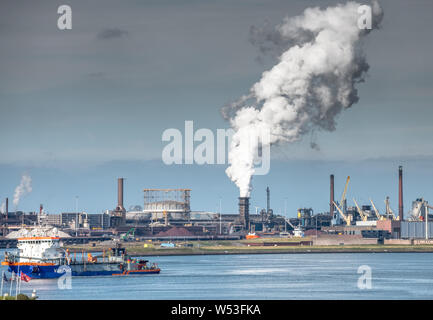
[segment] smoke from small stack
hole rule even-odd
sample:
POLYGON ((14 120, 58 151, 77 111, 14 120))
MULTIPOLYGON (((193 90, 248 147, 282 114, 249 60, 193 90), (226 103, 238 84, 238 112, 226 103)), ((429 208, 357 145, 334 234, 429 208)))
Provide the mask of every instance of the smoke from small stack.
POLYGON ((334 176, 332 173, 330 176, 330 214, 333 218, 334 214, 334 176))
POLYGON ((402 166, 399 166, 399 220, 402 221, 403 221, 403 179, 402 166))
POLYGON ((21 199, 21 198, 28 194, 32 192, 32 185, 31 187, 32 180, 30 176, 25 174, 24 173, 21 178, 20 184, 15 188, 14 198, 13 199, 13 203, 16 210, 21 199))
MULTIPOLYGON (((355 85, 363 80, 369 67, 362 49, 362 40, 371 30, 359 28, 358 23, 360 16, 358 12, 360 4, 351 1, 346 4, 322 9, 318 7, 306 9, 302 15, 286 19, 269 34, 261 34, 261 39, 272 42, 282 53, 277 64, 263 73, 261 79, 251 87, 250 92, 222 109, 222 114, 230 123, 235 132, 232 137, 228 159, 230 164, 226 171, 227 175, 239 188, 241 197, 249 197, 251 189, 251 180, 254 173, 254 164, 258 159, 259 146, 263 149, 275 144, 292 143, 300 140, 304 135, 317 129, 332 131, 336 129, 336 119, 341 111, 350 107, 359 100, 355 85), (270 133, 269 141, 260 140, 270 133)), ((371 8, 372 18, 372 28, 378 28, 383 16, 383 12, 377 1, 373 0, 371 8)))

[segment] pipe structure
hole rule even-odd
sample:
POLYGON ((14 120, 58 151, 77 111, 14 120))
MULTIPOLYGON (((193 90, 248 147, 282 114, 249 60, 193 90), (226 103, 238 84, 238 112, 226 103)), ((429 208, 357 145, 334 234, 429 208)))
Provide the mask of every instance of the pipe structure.
POLYGON ((332 173, 330 176, 330 213, 331 217, 334 217, 334 176, 332 173))
POLYGON ((399 220, 402 221, 403 221, 403 173, 402 166, 399 166, 399 220))
POLYGON ((266 190, 267 198, 267 209, 266 213, 269 214, 270 206, 270 189, 268 186, 266 190))

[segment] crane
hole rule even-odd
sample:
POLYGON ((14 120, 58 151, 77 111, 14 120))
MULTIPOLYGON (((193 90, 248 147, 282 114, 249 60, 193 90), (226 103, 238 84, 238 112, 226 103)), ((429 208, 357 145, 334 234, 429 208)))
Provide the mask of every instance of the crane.
POLYGON ((168 226, 169 222, 168 221, 168 215, 166 210, 164 210, 163 213, 164 218, 164 222, 165 226, 168 226))
POLYGON ((126 233, 123 235, 121 237, 122 240, 126 241, 128 240, 128 236, 131 235, 134 239, 135 233, 135 228, 132 228, 128 230, 127 233, 126 233))
POLYGON ((359 206, 354 198, 353 199, 353 200, 356 206, 361 217, 362 221, 367 221, 368 219, 368 214, 363 211, 359 206))
POLYGON ((336 201, 333 202, 341 216, 342 216, 348 226, 352 225, 351 224, 352 216, 350 215, 345 215, 340 207, 338 207, 336 203, 334 202, 336 201))
POLYGON ((290 225, 293 229, 294 236, 297 237, 303 237, 304 235, 304 234, 301 227, 300 226, 296 227, 290 222, 290 220, 284 217, 285 222, 290 225))
POLYGON ((385 200, 386 208, 386 215, 388 219, 390 215, 391 216, 391 220, 396 220, 396 218, 394 214, 394 213, 390 207, 389 201, 389 197, 387 196, 385 200))
POLYGON ((371 203, 373 208, 378 220, 381 220, 381 214, 380 216, 379 212, 375 206, 371 198, 370 201, 371 203))
MULTIPOLYGON (((346 180, 345 188, 344 189, 340 202, 340 208, 341 210, 345 210, 344 207, 344 201, 346 200, 346 196, 348 185, 350 180, 350 176, 348 176, 346 180)), ((335 203, 334 201, 334 205, 336 205, 335 203)))
POLYGON ((284 218, 287 224, 289 224, 294 230, 295 228, 295 226, 291 223, 289 219, 285 218, 284 218))

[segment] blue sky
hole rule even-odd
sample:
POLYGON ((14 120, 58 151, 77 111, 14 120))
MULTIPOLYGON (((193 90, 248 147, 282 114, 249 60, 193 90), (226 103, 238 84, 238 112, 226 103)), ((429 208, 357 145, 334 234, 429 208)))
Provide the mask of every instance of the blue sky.
MULTIPOLYGON (((228 124, 220 117, 220 108, 245 93, 275 61, 272 57, 264 57, 263 62, 258 62, 259 50, 249 42, 249 30, 252 25, 279 24, 285 16, 299 15, 307 6, 335 4, 343 1, 258 1, 172 1, 75 1, 71 4, 73 15, 73 30, 59 32, 57 24, 59 1, 5 1, 0 4, 0 36, 2 43, 0 54, 0 198, 11 196, 24 171, 33 177, 33 192, 20 202, 20 210, 36 210, 41 202, 51 213, 74 210, 76 194, 82 209, 95 213, 115 206, 116 176, 126 177, 126 205, 142 204, 142 189, 148 187, 188 187, 192 189, 192 207, 196 210, 215 210, 221 196, 226 212, 236 211, 238 191, 224 173, 225 166, 163 166, 161 133, 168 128, 183 130, 185 120, 193 120, 196 128, 227 128, 228 124)), ((330 173, 336 174, 336 193, 342 192, 346 175, 352 175, 351 191, 362 203, 372 196, 380 209, 387 194, 397 210, 397 168, 400 163, 405 167, 405 208, 409 209, 410 201, 419 196, 433 196, 430 185, 432 168, 433 68, 431 57, 433 41, 432 1, 381 0, 385 15, 382 29, 371 34, 364 45, 370 69, 366 82, 358 85, 360 101, 339 117, 336 131, 315 133, 320 151, 309 149, 310 136, 296 144, 272 149, 271 174, 254 178, 251 207, 265 205, 265 187, 270 185, 276 212, 287 197, 289 215, 294 216, 298 207, 308 206, 322 212, 328 208, 328 182, 330 173)))

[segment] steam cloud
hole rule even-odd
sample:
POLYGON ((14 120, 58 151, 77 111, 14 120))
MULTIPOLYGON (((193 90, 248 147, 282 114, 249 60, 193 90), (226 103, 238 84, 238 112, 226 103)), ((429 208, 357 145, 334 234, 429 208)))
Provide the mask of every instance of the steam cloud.
POLYGON ((2 202, 0 206, 0 212, 1 214, 5 214, 6 208, 6 206, 5 202, 2 202))
POLYGON ((20 184, 15 188, 15 191, 13 201, 14 206, 17 207, 19 203, 21 198, 32 191, 32 187, 31 184, 32 180, 30 176, 29 176, 25 174, 23 175, 22 175, 20 184))
MULTIPOLYGON (((360 16, 358 9, 361 5, 355 2, 349 2, 343 5, 321 9, 317 7, 306 9, 302 15, 286 19, 269 33, 264 29, 253 29, 251 33, 253 40, 260 48, 262 52, 282 52, 276 65, 263 73, 261 79, 251 87, 250 92, 222 110, 223 116, 228 119, 235 132, 232 138, 229 154, 229 166, 225 172, 239 188, 241 197, 249 196, 251 189, 251 179, 254 172, 254 163, 259 143, 251 143, 251 137, 259 138, 270 131, 270 139, 268 146, 281 143, 291 143, 299 140, 307 133, 314 129, 333 131, 336 127, 336 117, 342 110, 350 107, 359 100, 355 84, 364 81, 365 74, 369 67, 362 49, 362 40, 371 30, 359 28, 358 23, 360 16)), ((378 28, 384 14, 377 1, 372 1, 372 28, 378 28)), ((319 147, 314 143, 313 148, 319 147)))

